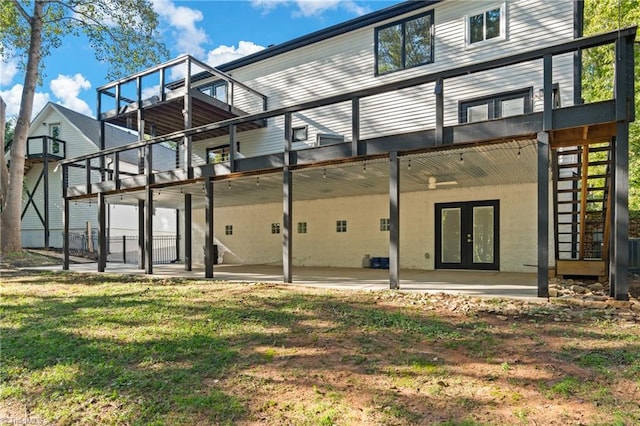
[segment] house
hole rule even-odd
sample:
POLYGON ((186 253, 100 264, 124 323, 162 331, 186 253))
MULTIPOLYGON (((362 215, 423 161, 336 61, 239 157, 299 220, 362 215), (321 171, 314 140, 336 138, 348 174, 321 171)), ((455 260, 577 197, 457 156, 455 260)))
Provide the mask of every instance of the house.
MULTIPOLYGON (((203 264, 206 277, 212 277, 216 261, 249 264, 282 264, 284 282, 291 282, 293 266, 354 267, 388 265, 391 289, 400 286, 400 269, 472 269, 537 273, 539 296, 547 296, 549 274, 610 276, 614 297, 627 298, 627 169, 628 123, 633 120, 633 43, 635 27, 591 37, 582 37, 582 2, 515 1, 442 1, 407 1, 264 50, 213 69, 188 55, 99 88, 99 119, 104 123, 131 127, 149 136, 133 144, 61 161, 66 172, 89 161, 105 161, 131 149, 144 149, 144 163, 137 176, 112 175, 65 187, 66 215, 72 201, 139 205, 139 222, 148 252, 155 225, 151 214, 155 205, 182 209, 185 269, 203 264), (581 51, 600 45, 616 46, 615 91, 603 102, 584 103, 581 94, 581 51), (159 167, 155 158, 158 145, 175 146, 178 164, 159 167), (598 217, 601 232, 596 236, 592 223, 598 217)), ((145 261, 146 273, 154 271, 151 262, 145 261)))
MULTIPOLYGON (((23 246, 34 248, 62 248, 62 217, 63 203, 61 177, 63 172, 57 165, 57 161, 74 156, 97 153, 100 147, 98 143, 101 126, 98 120, 49 101, 31 122, 27 145, 21 230, 23 246)), ((137 236, 137 224, 129 219, 136 216, 135 207, 113 204, 107 211, 106 220, 109 237, 119 243, 122 236, 137 236)), ((69 232, 86 242, 85 235, 88 227, 93 230, 98 230, 97 208, 95 203, 75 203, 74 214, 69 217, 69 232)), ((105 147, 117 147, 138 141, 137 134, 111 125, 104 125, 105 147)), ((156 220, 157 226, 156 235, 176 235, 176 210, 160 209, 156 220)), ((131 152, 123 155, 120 167, 123 171, 137 171, 137 154, 131 152)), ((71 182, 84 181, 85 171, 75 170, 70 172, 71 182)), ((91 173, 98 174, 97 165, 91 173)))

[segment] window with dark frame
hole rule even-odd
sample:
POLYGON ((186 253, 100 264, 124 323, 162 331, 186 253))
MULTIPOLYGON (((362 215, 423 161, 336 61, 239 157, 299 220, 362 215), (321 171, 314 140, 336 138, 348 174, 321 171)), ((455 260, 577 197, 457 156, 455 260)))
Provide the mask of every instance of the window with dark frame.
POLYGON ((390 231, 390 219, 388 218, 384 218, 380 219, 380 231, 390 231))
POLYGON ((434 14, 432 10, 417 16, 414 16, 379 27, 375 29, 375 74, 379 75, 427 64, 433 62, 433 30, 434 14))
POLYGON ((271 226, 271 233, 274 234, 280 234, 280 223, 272 223, 271 226))
POLYGON ((233 225, 225 225, 225 235, 233 235, 233 225))
POLYGON ((347 221, 345 220, 340 220, 336 221, 336 232, 340 233, 344 233, 347 232, 347 221))
POLYGON ((467 123, 489 120, 524 114, 532 112, 533 107, 532 100, 532 88, 527 89, 503 93, 497 95, 464 101, 459 104, 459 123, 467 123))
POLYGON ((505 28, 505 16, 503 8, 505 6, 499 6, 468 16, 467 19, 467 44, 471 45, 477 43, 494 39, 504 38, 505 28))
POLYGON ((306 141, 308 138, 308 126, 304 125, 306 126, 302 126, 294 127, 292 129, 292 141, 295 142, 306 141))
POLYGON ((307 232, 307 222, 298 222, 297 225, 297 232, 301 234, 306 234, 307 232))
MULTIPOLYGON (((230 149, 229 145, 223 145, 206 149, 206 156, 207 164, 217 164, 229 161, 230 155, 230 149)), ((240 143, 236 141, 236 152, 240 152, 240 143)))

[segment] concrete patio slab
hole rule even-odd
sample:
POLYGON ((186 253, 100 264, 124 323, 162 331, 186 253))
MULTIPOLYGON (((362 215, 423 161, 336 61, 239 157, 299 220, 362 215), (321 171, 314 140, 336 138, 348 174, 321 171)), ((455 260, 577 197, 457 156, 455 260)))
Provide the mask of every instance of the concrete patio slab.
MULTIPOLYGON (((485 297, 496 297, 537 299, 537 287, 536 274, 489 271, 444 271, 402 270, 400 274, 401 279, 400 290, 435 293, 440 292, 485 297)), ((312 287, 351 290, 389 290, 389 274, 387 270, 377 269, 309 267, 293 267, 293 285, 312 287)), ((274 265, 215 265, 214 270, 214 280, 237 282, 262 282, 283 284, 282 266, 274 265)), ((204 279, 204 269, 185 271, 183 264, 170 264, 168 265, 154 265, 154 277, 169 277, 199 279, 204 279)), ((144 275, 144 271, 139 269, 135 265, 116 263, 108 263, 106 273, 144 275)), ((76 272, 97 273, 97 263, 70 264, 70 270, 76 272)), ((24 269, 38 270, 61 271, 61 266, 45 266, 24 269)))

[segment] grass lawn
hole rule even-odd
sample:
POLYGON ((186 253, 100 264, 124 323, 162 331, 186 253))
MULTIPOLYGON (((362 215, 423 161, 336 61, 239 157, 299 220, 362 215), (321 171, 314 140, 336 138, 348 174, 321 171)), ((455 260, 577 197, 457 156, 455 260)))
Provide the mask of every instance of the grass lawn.
POLYGON ((151 280, 139 277, 68 273, 5 273, 0 280, 1 365, 0 370, 0 424, 22 421, 34 424, 192 424, 397 425, 422 424, 465 425, 488 424, 616 424, 623 425, 640 424, 640 324, 594 316, 580 317, 571 322, 557 321, 553 312, 564 307, 552 306, 543 314, 505 319, 471 309, 447 309, 438 296, 384 292, 343 292, 261 284, 182 280, 151 280))

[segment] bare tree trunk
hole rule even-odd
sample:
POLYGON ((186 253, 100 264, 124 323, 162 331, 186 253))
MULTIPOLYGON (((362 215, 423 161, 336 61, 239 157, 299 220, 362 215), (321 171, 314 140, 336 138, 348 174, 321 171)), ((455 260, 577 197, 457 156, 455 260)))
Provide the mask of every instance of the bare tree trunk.
POLYGON ((21 236, 21 224, 22 190, 24 178, 24 169, 27 139, 31 118, 41 52, 43 19, 43 10, 44 4, 42 0, 36 0, 34 6, 34 13, 30 20, 31 34, 25 77, 20 109, 16 125, 14 139, 11 151, 11 162, 9 174, 9 187, 5 206, 1 214, 1 241, 0 248, 2 252, 18 251, 22 249, 21 236))
POLYGON ((0 151, 0 212, 3 210, 8 189, 8 185, 9 173, 5 156, 5 142, 6 104, 0 96, 0 141, 2 141, 2 148, 0 151))

